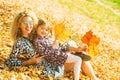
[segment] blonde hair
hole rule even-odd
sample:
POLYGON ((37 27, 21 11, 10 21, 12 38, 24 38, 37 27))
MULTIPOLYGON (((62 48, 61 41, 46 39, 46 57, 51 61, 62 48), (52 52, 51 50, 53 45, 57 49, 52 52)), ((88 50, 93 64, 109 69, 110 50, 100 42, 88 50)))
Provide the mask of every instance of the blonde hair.
POLYGON ((33 12, 29 11, 26 11, 19 13, 14 20, 11 33, 14 41, 15 41, 22 36, 22 33, 20 28, 19 27, 21 23, 23 18, 26 17, 31 17, 33 21, 33 26, 35 27, 36 26, 38 21, 37 17, 33 12))

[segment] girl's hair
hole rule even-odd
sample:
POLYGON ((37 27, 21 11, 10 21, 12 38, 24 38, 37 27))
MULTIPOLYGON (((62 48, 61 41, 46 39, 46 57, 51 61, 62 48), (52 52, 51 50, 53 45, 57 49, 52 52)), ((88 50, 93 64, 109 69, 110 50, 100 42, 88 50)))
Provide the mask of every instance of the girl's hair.
POLYGON ((38 22, 37 17, 33 12, 29 11, 25 11, 20 13, 19 13, 14 20, 11 33, 14 41, 15 41, 22 36, 22 32, 20 28, 19 27, 21 23, 23 18, 26 17, 31 17, 33 21, 33 26, 36 26, 37 24, 37 20, 38 22))
POLYGON ((34 30, 33 28, 32 32, 30 36, 30 40, 33 40, 37 35, 37 29, 43 25, 46 25, 44 26, 48 27, 48 33, 49 31, 48 36, 51 36, 50 32, 51 28, 50 30, 50 25, 47 23, 45 23, 47 22, 42 19, 39 19, 38 21, 38 25, 34 27, 34 30))
POLYGON ((38 32, 36 32, 38 28, 39 27, 43 25, 46 25, 49 29, 49 25, 42 19, 39 19, 38 21, 38 25, 35 27, 34 28, 32 32, 32 35, 34 35, 38 32))
POLYGON ((38 27, 42 25, 46 25, 49 29, 49 27, 46 22, 42 19, 39 19, 38 21, 38 25, 36 27, 36 31, 38 27))

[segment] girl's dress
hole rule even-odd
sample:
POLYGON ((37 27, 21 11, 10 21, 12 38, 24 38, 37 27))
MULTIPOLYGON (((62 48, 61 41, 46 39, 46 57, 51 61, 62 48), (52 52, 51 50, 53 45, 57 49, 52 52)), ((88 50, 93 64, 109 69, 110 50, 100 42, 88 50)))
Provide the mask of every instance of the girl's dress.
POLYGON ((64 63, 65 63, 68 56, 66 53, 67 49, 68 51, 68 47, 67 45, 63 47, 58 46, 60 47, 56 49, 53 49, 52 46, 53 40, 51 38, 47 37, 48 36, 42 38, 41 36, 35 35, 33 38, 33 44, 35 48, 37 54, 41 55, 39 56, 44 56, 44 59, 41 64, 39 64, 39 66, 41 65, 44 66, 44 70, 43 71, 47 76, 51 74, 53 74, 55 77, 62 76, 64 72, 64 63))

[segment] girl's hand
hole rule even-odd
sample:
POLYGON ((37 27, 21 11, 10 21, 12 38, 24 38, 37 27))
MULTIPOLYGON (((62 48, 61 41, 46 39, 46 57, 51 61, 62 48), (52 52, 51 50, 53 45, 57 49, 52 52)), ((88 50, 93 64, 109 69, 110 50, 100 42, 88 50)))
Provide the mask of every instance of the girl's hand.
POLYGON ((81 50, 86 52, 88 49, 88 48, 87 44, 82 44, 82 46, 77 48, 81 48, 81 50))
POLYGON ((52 45, 53 49, 57 49, 59 46, 59 41, 58 40, 54 40, 53 44, 52 45))
POLYGON ((51 37, 54 41, 56 37, 55 38, 55 34, 54 27, 53 27, 49 29, 51 30, 50 31, 51 37))

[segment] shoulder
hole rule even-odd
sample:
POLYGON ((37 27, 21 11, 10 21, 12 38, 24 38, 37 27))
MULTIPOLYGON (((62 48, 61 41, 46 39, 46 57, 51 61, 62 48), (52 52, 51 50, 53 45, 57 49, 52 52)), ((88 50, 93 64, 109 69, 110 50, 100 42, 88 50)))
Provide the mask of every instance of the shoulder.
POLYGON ((14 46, 17 46, 15 47, 20 46, 21 46, 21 47, 26 45, 27 44, 31 44, 31 41, 30 43, 29 39, 21 37, 22 38, 20 38, 15 42, 14 46))

